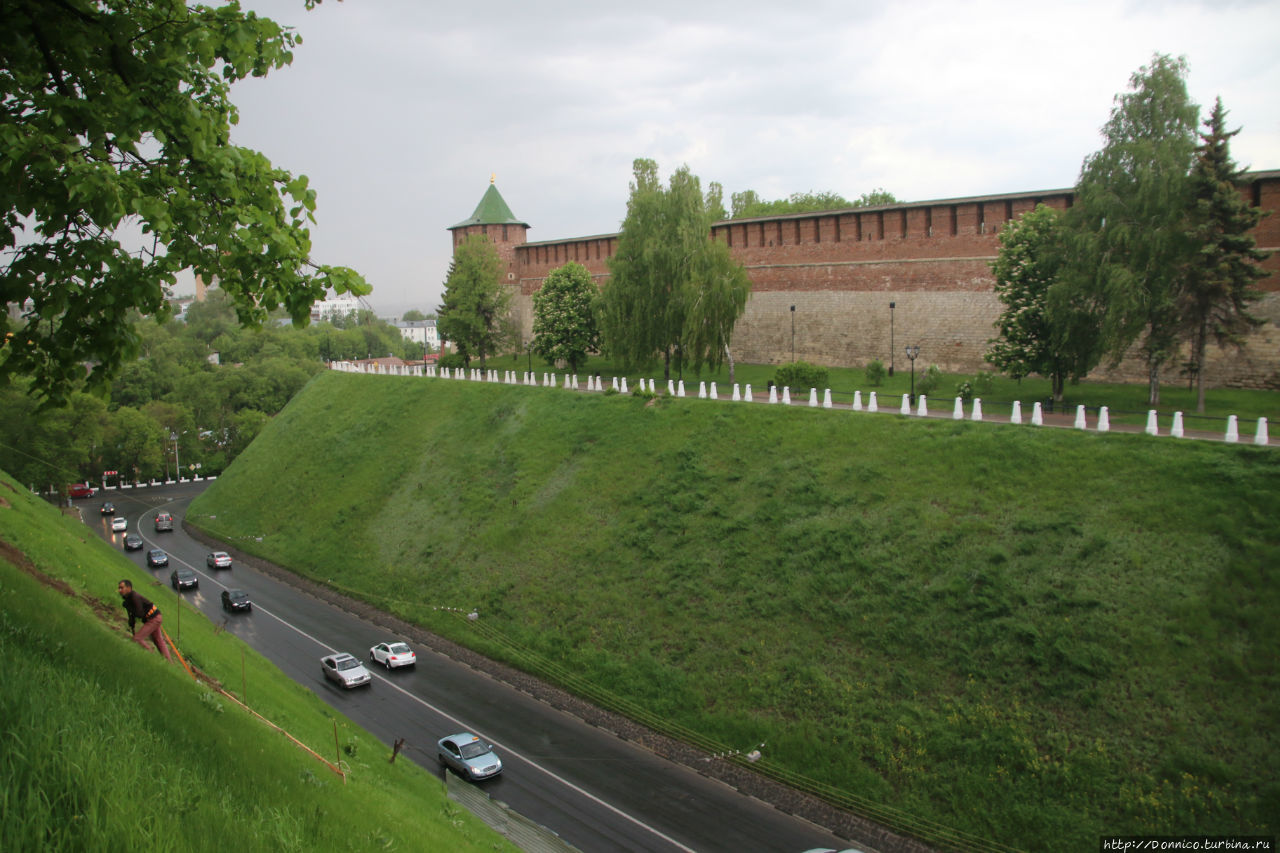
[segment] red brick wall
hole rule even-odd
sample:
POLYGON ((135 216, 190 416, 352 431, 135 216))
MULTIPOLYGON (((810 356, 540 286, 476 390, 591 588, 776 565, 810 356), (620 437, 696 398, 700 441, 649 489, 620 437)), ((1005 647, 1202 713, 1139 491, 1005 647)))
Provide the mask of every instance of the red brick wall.
MULTIPOLYGON (((1042 204, 1065 210, 1072 203, 1072 191, 1058 190, 726 222, 713 226, 712 238, 726 242, 752 279, 752 296, 732 342, 738 358, 748 362, 777 363, 791 359, 790 305, 795 304, 803 328, 796 333, 795 357, 829 365, 862 365, 875 358, 900 361, 889 347, 919 342, 924 360, 951 371, 975 372, 985 367, 983 357, 1001 306, 994 296, 990 264, 998 250, 998 234, 1004 223, 1042 204), (895 302, 894 331, 890 335, 888 303, 895 302)), ((1213 356, 1220 383, 1280 388, 1280 201, 1280 172, 1259 173, 1241 192, 1252 203, 1272 212, 1255 231, 1259 247, 1276 251, 1262 266, 1273 274, 1258 286, 1267 293, 1254 312, 1266 321, 1243 355, 1213 356)), ((607 258, 617 249, 617 234, 526 244, 524 227, 501 242, 490 225, 488 231, 508 267, 516 295, 514 313, 527 338, 531 333, 531 297, 550 271, 572 260, 581 264, 602 284, 608 277, 607 258)), ((1109 376, 1141 380, 1141 368, 1127 363, 1109 376)))

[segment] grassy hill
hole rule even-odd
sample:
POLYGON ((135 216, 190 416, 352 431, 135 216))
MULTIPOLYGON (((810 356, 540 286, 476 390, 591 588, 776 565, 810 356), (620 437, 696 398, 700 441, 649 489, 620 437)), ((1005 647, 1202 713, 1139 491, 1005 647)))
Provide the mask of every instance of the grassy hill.
POLYGON ((388 763, 389 750, 229 634, 218 630, 198 612, 179 606, 174 595, 76 521, 64 517, 0 473, 0 723, 5 745, 0 750, 0 850, 14 851, 146 850, 150 851, 438 849, 476 851, 514 849, 477 820, 448 801, 439 780, 407 760, 388 763), (142 651, 130 641, 114 583, 124 576, 165 612, 165 626, 189 661, 242 698, 246 686, 249 706, 344 767, 347 781, 205 683, 195 683, 183 668, 142 651), (342 742, 341 755, 334 754, 335 736, 342 742))
POLYGON ((329 374, 316 377, 194 506, 190 517, 220 537, 488 653, 545 674, 703 744, 744 750, 764 741, 763 770, 836 789, 856 805, 879 807, 901 826, 931 821, 1004 844, 1035 850, 1093 849, 1100 834, 1276 832, 1280 822, 1277 734, 1280 730, 1280 454, 1262 448, 738 403, 577 394, 550 388, 329 374), (442 608, 478 609, 473 624, 442 608))

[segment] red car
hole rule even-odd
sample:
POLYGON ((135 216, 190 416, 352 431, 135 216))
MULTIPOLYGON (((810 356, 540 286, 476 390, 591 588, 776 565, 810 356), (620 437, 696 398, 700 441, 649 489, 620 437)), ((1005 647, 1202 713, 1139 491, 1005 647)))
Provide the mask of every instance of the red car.
POLYGON ((72 484, 68 488, 68 493, 71 498, 81 498, 92 497, 96 494, 97 489, 91 486, 88 482, 72 484))

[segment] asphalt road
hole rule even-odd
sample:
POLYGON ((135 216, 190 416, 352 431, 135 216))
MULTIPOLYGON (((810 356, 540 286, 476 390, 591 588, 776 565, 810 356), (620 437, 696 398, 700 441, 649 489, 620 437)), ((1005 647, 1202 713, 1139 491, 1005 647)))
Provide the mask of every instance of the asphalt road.
MULTIPOLYGON (((319 668, 322 655, 343 650, 367 661, 369 647, 391 638, 385 630, 243 564, 223 571, 206 569, 208 547, 187 536, 180 525, 188 504, 206 486, 202 482, 107 493, 78 501, 86 523, 121 550, 124 533, 111 533, 109 517, 100 516, 100 504, 109 499, 147 546, 141 551, 124 553, 166 585, 171 569, 184 565, 196 571, 201 582, 198 591, 182 593, 185 601, 247 642, 283 671, 388 745, 403 737, 407 743, 403 755, 436 772, 435 741, 448 734, 471 730, 494 744, 505 766, 502 776, 481 784, 486 792, 583 851, 796 851, 849 846, 831 833, 555 709, 464 664, 429 649, 416 647, 418 666, 389 672, 369 664, 373 686, 346 692, 325 680, 319 668), (251 614, 225 614, 221 608, 220 592, 231 587, 247 590, 254 605, 251 614), (146 550, 160 546, 171 556, 169 568, 146 569, 146 550), (151 519, 161 507, 175 515, 174 532, 156 533, 151 519)), ((174 618, 166 614, 166 625, 172 634, 174 618)))

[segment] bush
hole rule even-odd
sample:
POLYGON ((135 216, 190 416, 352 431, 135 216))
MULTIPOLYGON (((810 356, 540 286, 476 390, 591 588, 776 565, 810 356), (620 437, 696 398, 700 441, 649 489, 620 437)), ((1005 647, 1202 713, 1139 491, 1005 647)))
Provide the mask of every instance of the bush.
POLYGON ((916 387, 919 394, 929 395, 937 388, 940 383, 942 378, 942 374, 938 365, 932 364, 924 371, 916 382, 916 387))
POLYGON ((975 394, 980 397, 987 397, 994 391, 994 375, 986 371, 979 371, 973 381, 973 389, 975 394))
POLYGON ((869 384, 876 387, 880 387, 886 376, 886 370, 884 364, 879 359, 875 359, 866 366, 865 373, 866 378, 869 384))
POLYGON ((956 390, 956 396, 967 402, 973 399, 974 395, 974 387, 971 381, 967 380, 958 384, 956 390))
POLYGON ((452 369, 463 368, 467 367, 465 358, 461 353, 455 352, 441 354, 437 362, 438 367, 452 369))
POLYGON ((801 390, 813 388, 824 389, 828 387, 829 376, 827 368, 801 361, 780 366, 775 373, 774 382, 780 387, 787 387, 801 390))

